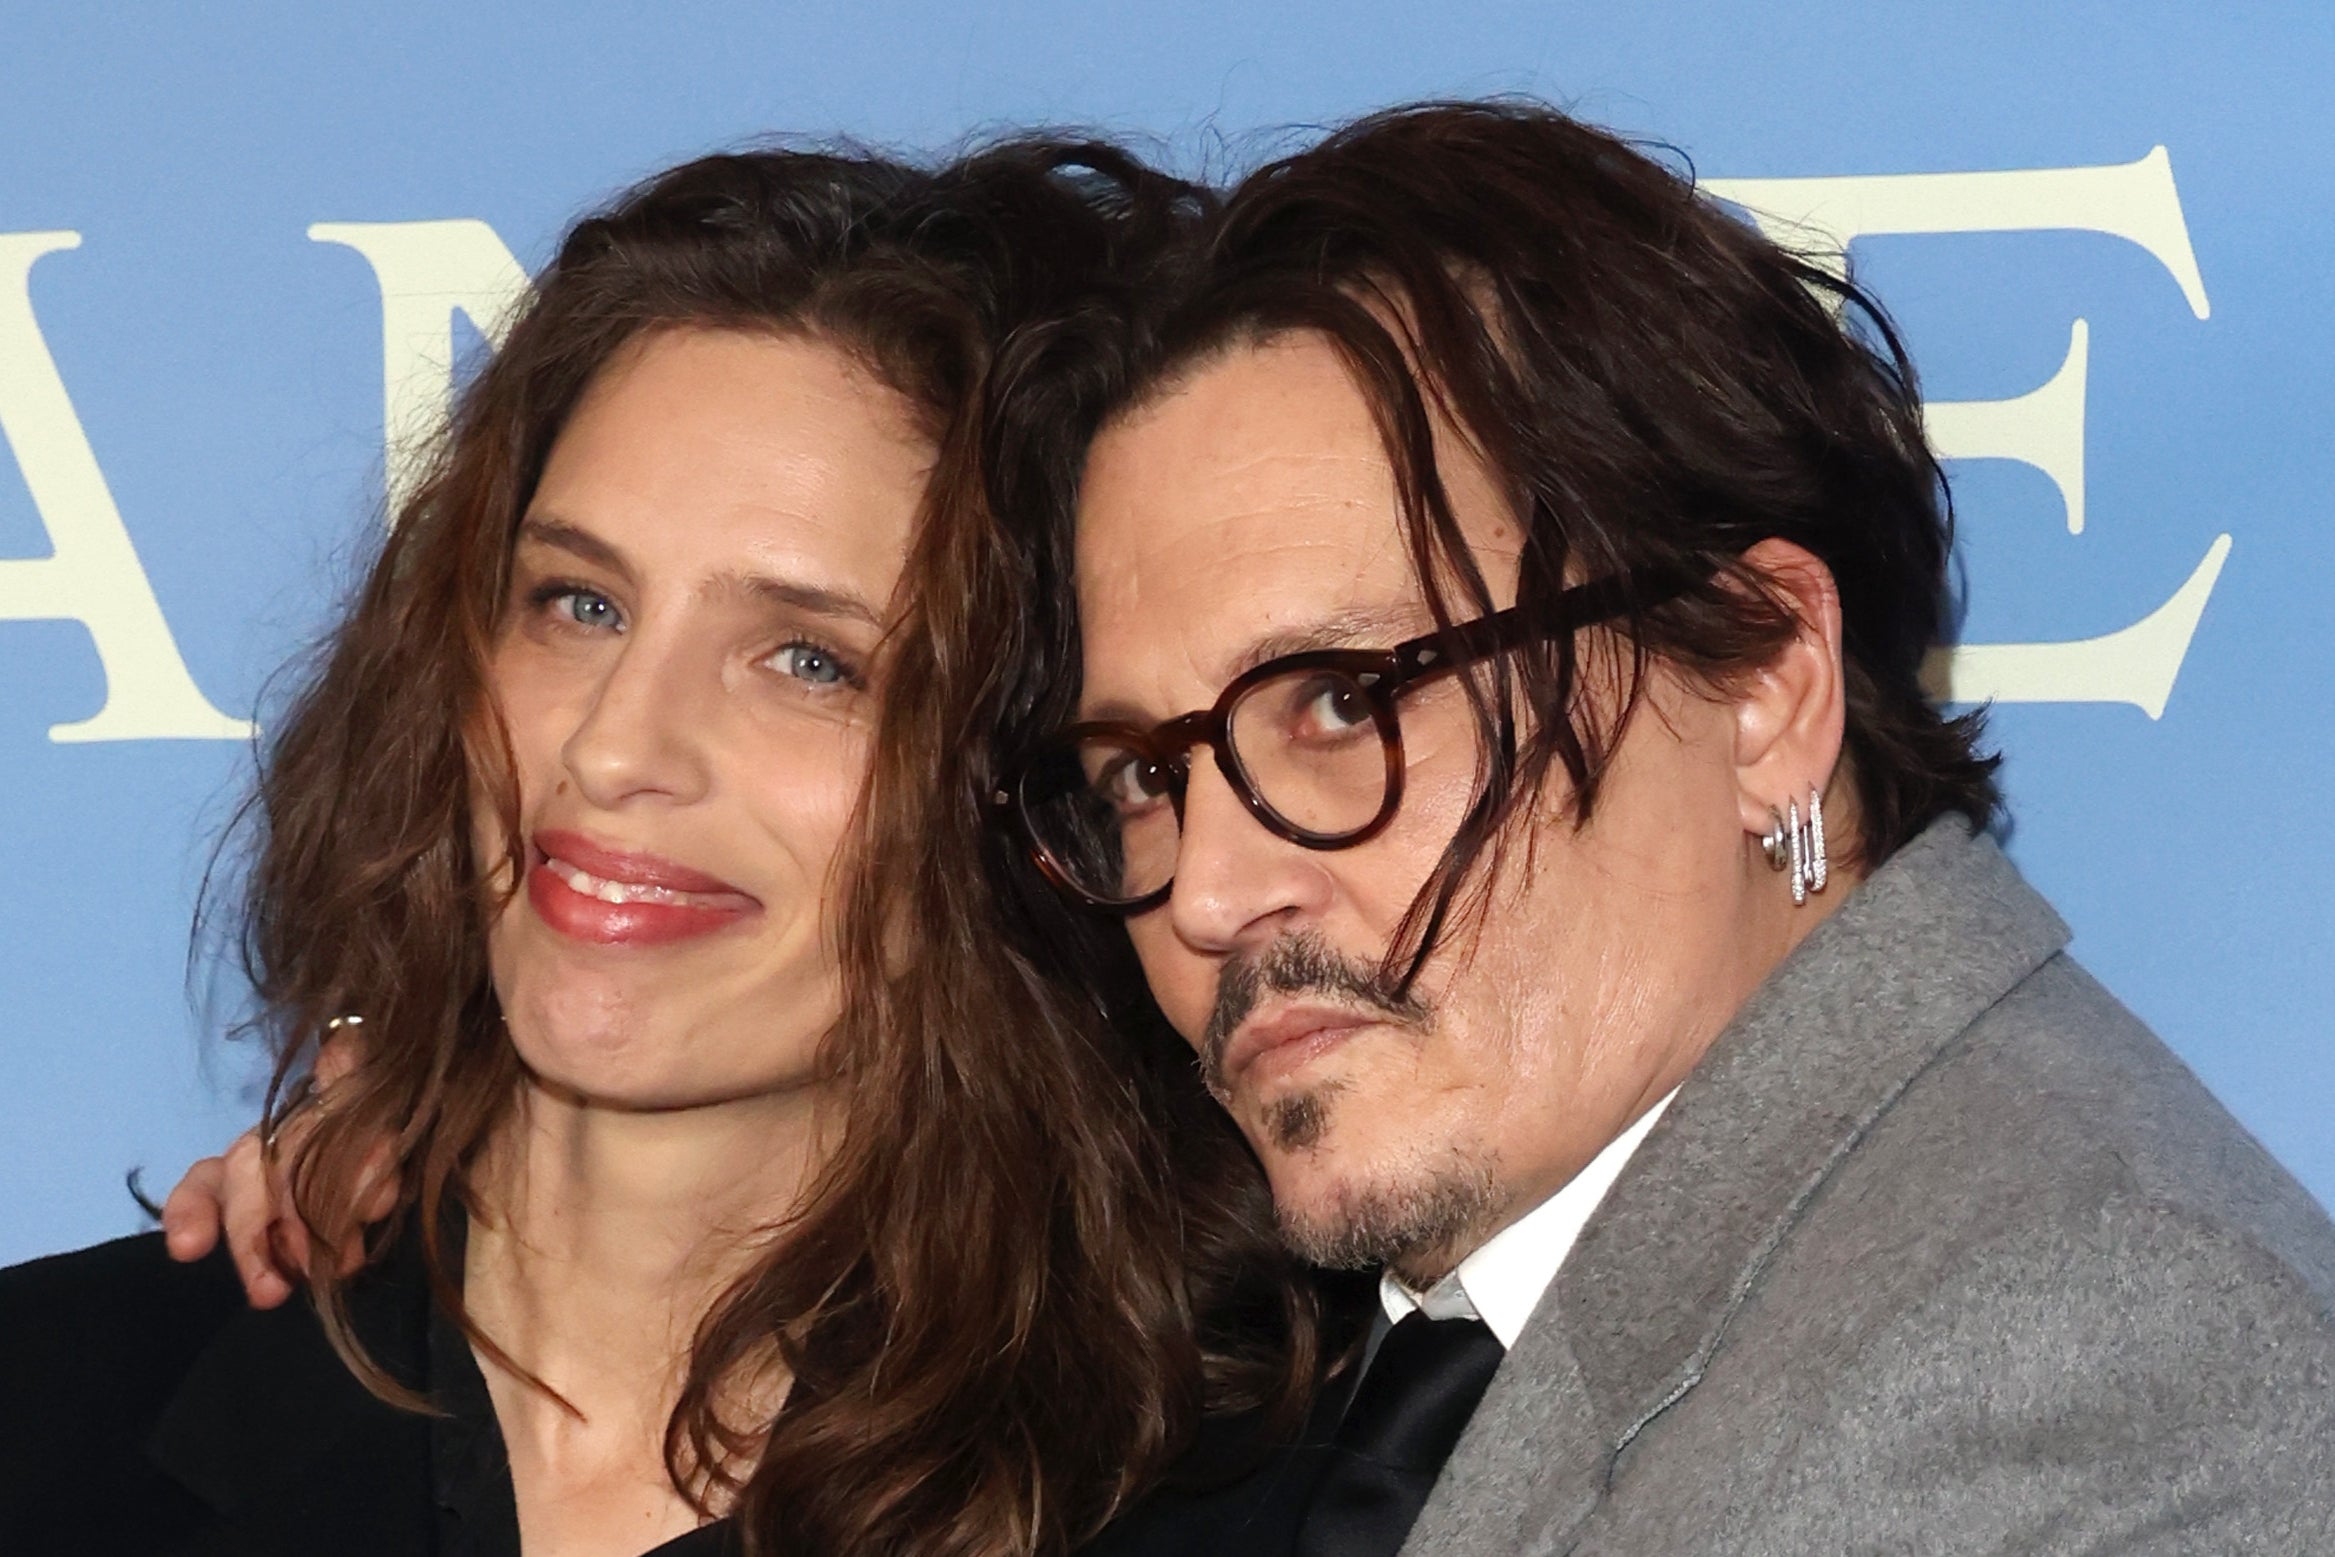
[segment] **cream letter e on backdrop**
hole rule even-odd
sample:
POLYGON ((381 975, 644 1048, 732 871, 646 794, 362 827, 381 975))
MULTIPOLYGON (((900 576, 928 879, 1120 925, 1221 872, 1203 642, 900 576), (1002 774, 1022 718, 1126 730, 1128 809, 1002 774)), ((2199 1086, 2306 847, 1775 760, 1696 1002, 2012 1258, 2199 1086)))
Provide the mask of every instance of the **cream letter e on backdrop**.
MULTIPOLYGON (((2208 318, 2209 306, 2163 145, 2131 163, 2103 166, 1901 175, 1706 180, 1706 192, 1743 208, 1768 235, 1845 268, 1848 246, 1859 236, 2066 230, 2101 233, 2133 243, 2152 255, 2175 278, 2197 320, 2208 318)), ((2122 629, 2098 637, 2050 643, 1966 644, 1934 656, 1926 676, 1933 694, 1952 702, 2126 702, 2159 719, 2232 543, 2227 533, 2216 537, 2187 579, 2159 607, 2122 629)), ((2080 318, 2072 323, 2067 356, 2049 381, 2025 395, 1998 401, 1932 403, 1926 409, 1928 430, 1942 459, 2012 459, 2042 471, 2062 494, 2069 534, 2082 534, 2086 525, 2084 436, 2090 327, 2080 318)))

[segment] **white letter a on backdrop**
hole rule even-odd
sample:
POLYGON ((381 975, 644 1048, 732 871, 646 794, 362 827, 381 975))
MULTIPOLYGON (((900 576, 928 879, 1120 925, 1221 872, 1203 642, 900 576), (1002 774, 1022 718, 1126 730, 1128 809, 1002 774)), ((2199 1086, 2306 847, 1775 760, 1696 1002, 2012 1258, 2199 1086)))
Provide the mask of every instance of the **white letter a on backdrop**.
POLYGON ((42 255, 78 247, 81 238, 74 232, 0 234, 0 428, 17 462, 53 548, 50 557, 0 560, 0 620, 76 620, 88 629, 106 679, 106 702, 91 718, 50 727, 50 740, 63 743, 172 739, 244 739, 253 726, 219 712, 193 684, 42 335, 29 295, 30 269, 42 255))

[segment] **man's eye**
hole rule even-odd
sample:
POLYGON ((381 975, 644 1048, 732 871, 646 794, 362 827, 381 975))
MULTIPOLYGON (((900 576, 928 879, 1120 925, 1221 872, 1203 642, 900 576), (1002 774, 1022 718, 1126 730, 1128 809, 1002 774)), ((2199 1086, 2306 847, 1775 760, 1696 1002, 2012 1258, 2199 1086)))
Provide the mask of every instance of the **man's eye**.
POLYGON ((1156 803, 1171 792, 1173 780, 1166 764, 1132 755, 1104 770, 1096 787, 1110 804, 1122 812, 1140 811, 1156 803))
POLYGON ((837 655, 817 645, 806 643, 793 643, 783 647, 771 656, 769 662, 779 672, 815 686, 840 685, 854 680, 851 671, 837 655))
POLYGON ((1343 677, 1324 677, 1304 687, 1297 704, 1294 728, 1299 735, 1332 736, 1346 734, 1371 722, 1371 711, 1367 695, 1353 682, 1343 677))

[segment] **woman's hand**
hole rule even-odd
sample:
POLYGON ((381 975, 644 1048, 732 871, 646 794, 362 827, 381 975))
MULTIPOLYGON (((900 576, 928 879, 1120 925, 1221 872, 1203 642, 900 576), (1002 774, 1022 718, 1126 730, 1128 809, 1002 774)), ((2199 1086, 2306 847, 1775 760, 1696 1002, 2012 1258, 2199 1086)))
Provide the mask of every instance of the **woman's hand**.
POLYGON ((271 1164, 256 1129, 240 1135, 223 1156, 202 1159, 193 1164, 164 1202, 161 1221, 167 1249, 174 1259, 190 1262, 207 1256, 223 1236, 252 1307, 264 1309, 281 1305, 291 1294, 297 1280, 306 1275, 312 1251, 302 1222, 291 1212, 291 1190, 281 1171, 281 1157, 271 1164))
MULTIPOLYGON (((224 1155, 195 1162, 163 1202, 161 1223, 168 1252, 176 1260, 190 1263, 209 1255, 224 1237, 251 1306, 264 1310, 283 1304, 310 1270, 314 1250, 305 1225, 293 1209, 292 1191, 284 1170, 315 1121, 317 1104, 297 1110, 283 1121, 271 1153, 256 1128, 239 1136, 224 1155)), ((380 1221, 394 1206, 397 1186, 387 1173, 386 1144, 369 1158, 359 1186, 359 1220, 380 1221)), ((311 1093, 320 1100, 360 1059, 354 1036, 338 1033, 318 1051, 311 1093)), ((353 1273, 362 1255, 353 1245, 341 1259, 342 1275, 353 1273)))

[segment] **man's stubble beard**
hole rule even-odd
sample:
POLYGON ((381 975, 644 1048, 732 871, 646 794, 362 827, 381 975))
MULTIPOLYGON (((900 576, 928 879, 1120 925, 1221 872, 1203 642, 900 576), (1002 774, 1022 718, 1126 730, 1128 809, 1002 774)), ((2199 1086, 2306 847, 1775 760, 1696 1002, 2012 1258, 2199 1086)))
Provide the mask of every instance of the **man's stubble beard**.
POLYGON ((1300 1210, 1275 1197, 1278 1231, 1286 1247, 1307 1262, 1330 1269, 1365 1270, 1385 1266, 1415 1289, 1424 1289, 1448 1273, 1495 1225, 1503 1199, 1491 1163, 1471 1158, 1454 1148, 1442 1162, 1363 1183, 1339 1182, 1330 1192, 1329 1203, 1316 1210, 1300 1210))
MULTIPOLYGON (((1389 1267, 1410 1284, 1422 1287, 1439 1278, 1494 1225, 1502 1202, 1493 1164, 1452 1144, 1438 1158, 1357 1186, 1340 1182, 1319 1211, 1301 1211, 1275 1199, 1280 1235, 1289 1250, 1311 1263, 1336 1270, 1389 1267)), ((1285 933, 1257 954, 1230 958, 1219 976, 1217 998, 1198 1045, 1203 1080, 1221 1105, 1232 1108, 1221 1065, 1231 1035, 1267 994, 1326 997, 1342 1006, 1373 1012, 1422 1040, 1432 1032, 1434 1011, 1412 992, 1393 988, 1377 965, 1345 959, 1314 931, 1285 933)), ((1266 1107, 1261 1125, 1268 1149, 1291 1155, 1320 1153, 1330 1136, 1347 1083, 1333 1080, 1283 1096, 1266 1107)))

